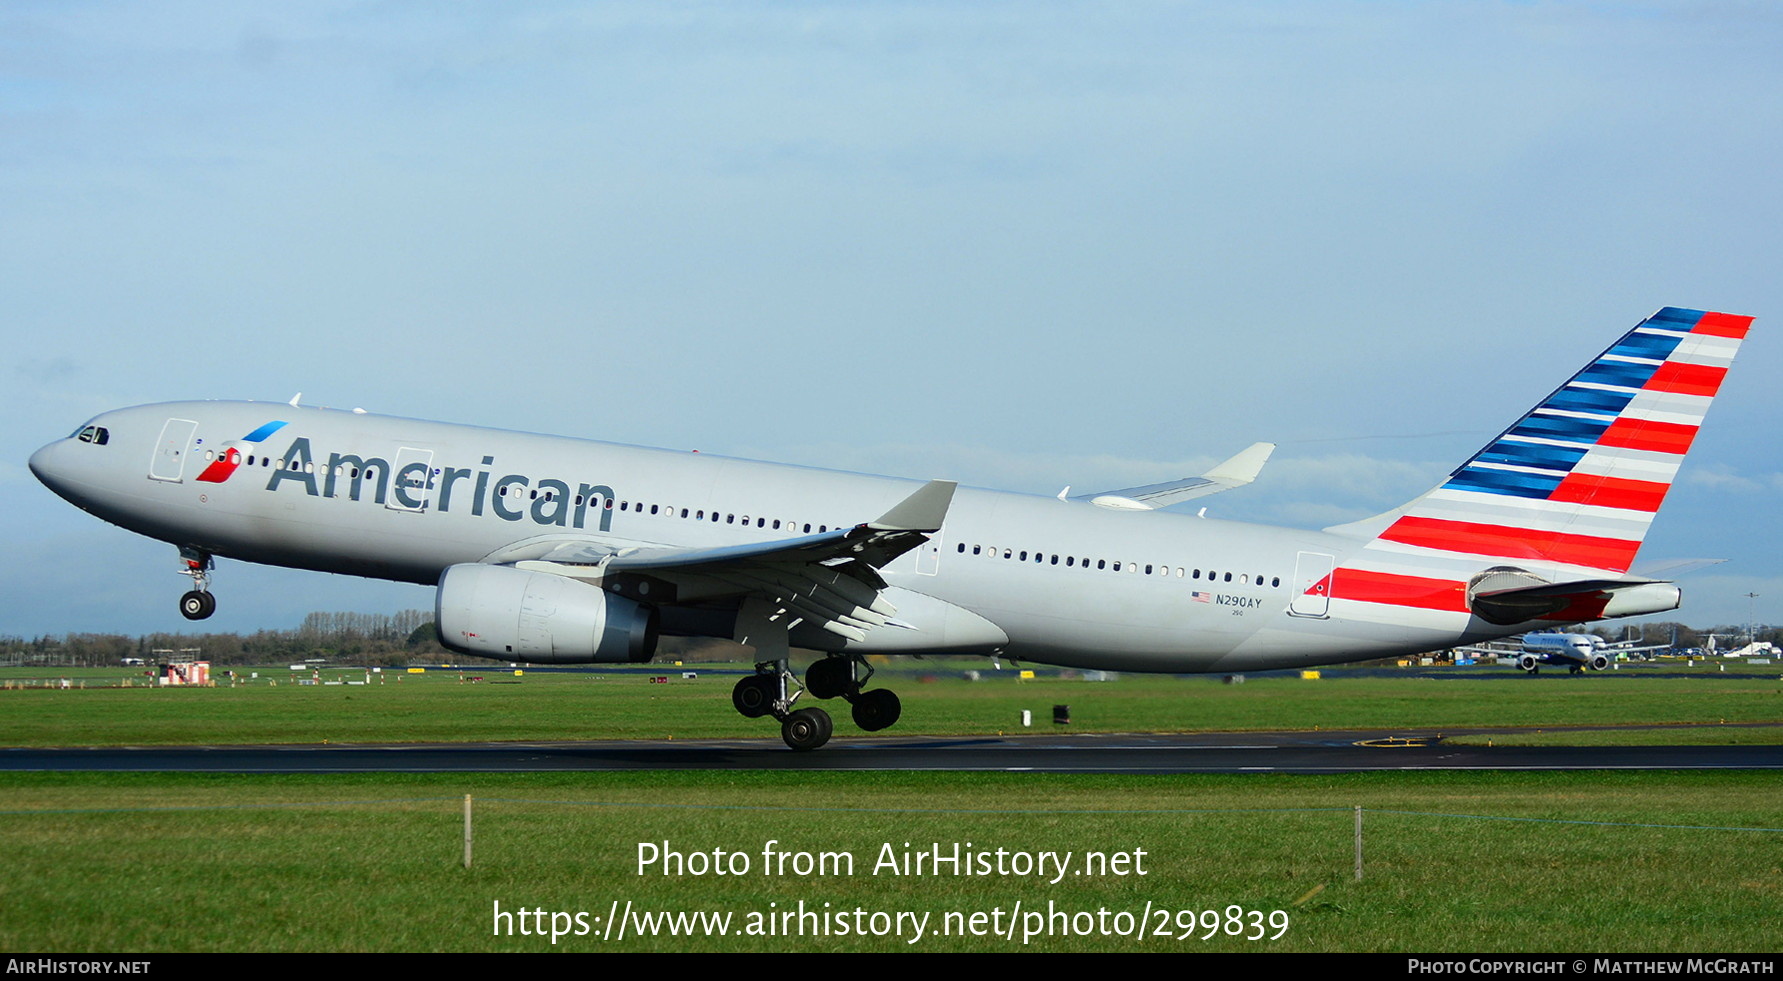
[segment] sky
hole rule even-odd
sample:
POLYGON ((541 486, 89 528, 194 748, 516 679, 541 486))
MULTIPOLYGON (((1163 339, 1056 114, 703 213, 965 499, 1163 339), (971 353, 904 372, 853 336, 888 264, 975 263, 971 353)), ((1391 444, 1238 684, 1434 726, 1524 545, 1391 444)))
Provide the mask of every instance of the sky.
MULTIPOLYGON (((1049 494, 1121 487, 1193 474, 1259 439, 1281 445, 1257 484, 1203 501, 1213 516, 1317 528, 1390 509, 1426 490, 1635 323, 1666 304, 1759 317, 1637 564, 1687 557, 1728 560, 1683 579, 1685 623, 1783 622, 1778 440, 1783 234, 1783 10, 1765 3, 402 3, 19 2, 0 7, 0 334, 4 344, 0 634, 181 630, 176 550, 91 519, 35 482, 27 456, 106 408, 196 397, 307 403, 1049 494)), ((309 610, 383 611, 432 605, 431 589, 219 561, 215 630, 292 629, 309 610)))

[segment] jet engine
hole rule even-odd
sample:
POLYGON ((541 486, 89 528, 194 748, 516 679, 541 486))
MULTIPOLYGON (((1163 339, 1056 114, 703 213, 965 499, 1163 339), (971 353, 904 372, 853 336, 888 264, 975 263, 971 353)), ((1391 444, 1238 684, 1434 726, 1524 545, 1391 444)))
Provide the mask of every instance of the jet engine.
POLYGON ((1600 671, 1607 670, 1611 664, 1608 657, 1600 652, 1590 658, 1589 663, 1592 670, 1600 671))
POLYGON ((1539 659, 1533 654, 1525 653, 1517 658, 1517 666, 1522 670, 1526 672, 1535 672, 1539 667, 1539 659))
POLYGON ((450 566, 441 576, 436 595, 436 621, 442 644, 455 651, 489 658, 536 663, 591 663, 646 662, 654 656, 658 635, 658 612, 653 609, 574 579, 502 566, 469 563, 450 566))

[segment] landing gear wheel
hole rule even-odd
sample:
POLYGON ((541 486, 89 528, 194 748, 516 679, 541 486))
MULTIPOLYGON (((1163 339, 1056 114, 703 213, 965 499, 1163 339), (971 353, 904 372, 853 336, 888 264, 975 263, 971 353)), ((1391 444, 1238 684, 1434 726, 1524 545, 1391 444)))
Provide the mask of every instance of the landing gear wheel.
POLYGON ((845 657, 826 657, 813 663, 808 669, 805 686, 808 693, 819 699, 827 699, 848 695, 855 686, 852 660, 845 657))
POLYGON ((207 591, 191 590, 182 595, 180 602, 180 611, 187 620, 200 620, 208 618, 214 613, 216 606, 215 598, 207 591))
POLYGON ((827 742, 833 730, 833 724, 827 712, 815 707, 792 712, 782 720, 782 738, 791 749, 803 752, 817 749, 827 742))
POLYGON ((854 723, 864 731, 874 732, 890 727, 898 720, 901 714, 901 703, 895 693, 886 689, 876 689, 859 694, 853 701, 852 712, 854 723))
POLYGON ((747 718, 756 718, 766 715, 772 710, 775 697, 774 683, 776 679, 772 676, 764 675, 753 675, 741 678, 733 689, 733 705, 738 712, 747 718))

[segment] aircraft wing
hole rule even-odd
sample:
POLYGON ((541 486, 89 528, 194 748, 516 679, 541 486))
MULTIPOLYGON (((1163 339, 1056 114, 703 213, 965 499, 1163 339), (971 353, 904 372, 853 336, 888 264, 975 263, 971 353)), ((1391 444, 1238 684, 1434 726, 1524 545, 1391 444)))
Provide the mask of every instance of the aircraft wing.
MULTIPOLYGON (((793 625, 806 621, 847 639, 863 641, 867 629, 885 624, 897 609, 878 595, 887 585, 878 569, 925 541, 943 523, 957 484, 938 480, 929 482, 874 521, 826 533, 768 542, 716 548, 615 548, 596 541, 565 543, 537 558, 515 562, 516 567, 595 582, 615 582, 627 596, 626 583, 654 583, 669 587, 669 602, 687 603, 731 597, 751 597, 768 602, 793 625)), ((661 596, 662 592, 641 592, 642 597, 661 596)))
POLYGON ((1143 510, 1159 509, 1191 499, 1216 493, 1253 482, 1275 448, 1274 443, 1258 442, 1212 468, 1200 476, 1183 478, 1178 480, 1073 497, 1072 500, 1086 500, 1097 505, 1114 509, 1143 510))

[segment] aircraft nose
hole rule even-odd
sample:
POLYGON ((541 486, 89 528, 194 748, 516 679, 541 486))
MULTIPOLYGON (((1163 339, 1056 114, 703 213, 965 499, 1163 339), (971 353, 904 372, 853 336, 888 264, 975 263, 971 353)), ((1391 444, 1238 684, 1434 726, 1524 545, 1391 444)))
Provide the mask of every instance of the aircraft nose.
POLYGON ((51 489, 60 493, 64 490, 66 465, 63 461, 69 440, 63 439, 44 446, 32 454, 28 464, 31 471, 39 481, 51 489))

